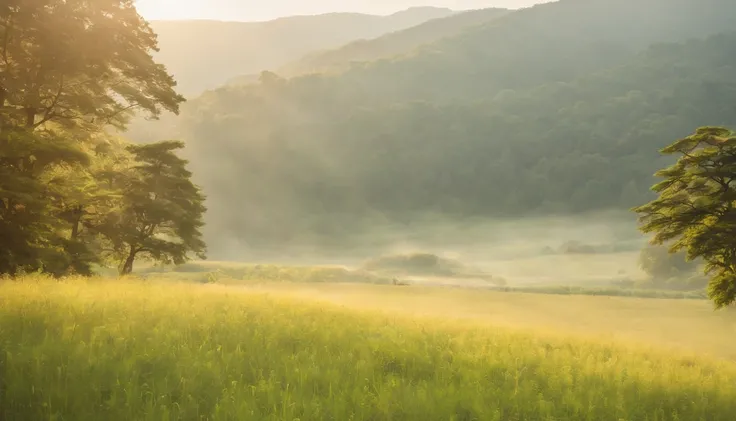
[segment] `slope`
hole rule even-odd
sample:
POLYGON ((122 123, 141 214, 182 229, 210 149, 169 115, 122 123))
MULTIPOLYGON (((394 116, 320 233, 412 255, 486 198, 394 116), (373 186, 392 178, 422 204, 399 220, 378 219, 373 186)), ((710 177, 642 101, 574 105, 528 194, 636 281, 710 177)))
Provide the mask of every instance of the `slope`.
MULTIPOLYGON (((304 74, 325 72, 336 73, 349 69, 353 62, 368 62, 384 58, 388 58, 408 53, 423 45, 432 43, 444 38, 458 35, 469 28, 485 23, 511 12, 509 9, 493 8, 460 12, 446 17, 431 20, 416 26, 399 31, 392 32, 374 39, 354 41, 339 48, 313 52, 274 71, 281 76, 291 77, 304 74)), ((259 78, 255 75, 247 75, 233 79, 229 84, 240 84, 251 83, 259 78)))
POLYGON ((181 127, 196 176, 209 196, 209 236, 213 251, 223 242, 244 240, 252 247, 315 245, 341 248, 380 223, 410 223, 422 215, 435 214, 452 220, 479 217, 574 213, 602 209, 626 209, 648 199, 652 173, 664 163, 656 150, 701 125, 736 125, 736 90, 732 77, 736 69, 736 33, 686 43, 656 45, 618 66, 567 82, 501 93, 485 101, 443 105, 417 102, 379 106, 346 106, 305 90, 293 93, 291 82, 278 80, 245 89, 223 89, 207 94, 189 106, 181 127))
POLYGON ((301 16, 284 18, 266 22, 178 21, 154 21, 151 25, 159 37, 160 52, 155 58, 171 71, 179 83, 180 92, 188 96, 196 95, 207 89, 215 88, 238 74, 255 72, 280 66, 315 50, 336 47, 357 39, 376 37, 386 33, 408 28, 432 19, 448 16, 453 13, 450 9, 432 8, 413 8, 388 16, 380 16, 346 13, 338 13, 315 16, 301 16))
POLYGON ((423 48, 411 56, 381 60, 354 67, 340 77, 324 81, 324 92, 349 92, 352 105, 358 100, 364 103, 386 103, 417 99, 435 102, 460 102, 491 97, 503 89, 522 89, 550 82, 565 81, 616 64, 656 42, 681 41, 693 37, 700 37, 730 29, 736 13, 736 3, 730 0, 563 0, 520 10, 464 32, 458 36, 444 39, 423 48))

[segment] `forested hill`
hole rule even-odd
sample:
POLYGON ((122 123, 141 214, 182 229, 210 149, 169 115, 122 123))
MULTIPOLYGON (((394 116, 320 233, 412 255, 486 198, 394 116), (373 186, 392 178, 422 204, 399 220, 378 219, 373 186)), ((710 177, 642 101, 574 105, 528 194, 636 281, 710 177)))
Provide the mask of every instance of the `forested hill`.
MULTIPOLYGON (((271 69, 281 76, 290 77, 312 73, 333 73, 347 70, 355 62, 368 62, 384 58, 397 56, 409 53, 423 45, 432 43, 438 40, 460 34, 469 28, 485 23, 511 12, 509 9, 494 8, 483 9, 459 12, 443 18, 433 19, 419 25, 399 31, 392 32, 374 39, 362 39, 334 49, 313 52, 297 60, 277 69, 271 69)), ((250 83, 258 78, 257 75, 246 75, 235 79, 230 83, 235 84, 250 83)))
MULTIPOLYGON (((489 98, 504 89, 523 89, 550 82, 565 81, 618 63, 654 43, 680 41, 693 37, 701 37, 733 27, 733 12, 736 2, 728 0, 563 0, 521 10, 424 47, 410 57, 389 58, 354 67, 339 78, 331 78, 322 82, 325 95, 348 96, 353 105, 358 97, 363 103, 387 103, 411 100, 425 100, 433 102, 464 101, 489 98)), ((314 89, 315 81, 305 81, 306 89, 314 89)))
POLYGON ((568 83, 553 83, 525 91, 507 92, 482 103, 440 106, 423 102, 344 110, 296 103, 284 104, 281 85, 248 90, 223 90, 202 98, 188 117, 189 151, 195 171, 209 196, 209 229, 223 236, 240 234, 252 241, 295 241, 286 234, 298 236, 314 230, 355 229, 355 221, 378 214, 397 221, 418 213, 435 212, 455 216, 519 215, 526 213, 561 213, 610 208, 626 209, 647 200, 653 172, 663 165, 656 150, 702 125, 736 125, 736 89, 733 78, 736 67, 736 34, 718 35, 707 40, 655 46, 624 64, 568 83), (343 226, 335 222, 344 217, 343 226))
POLYGON ((656 150, 702 125, 734 125, 736 118, 734 81, 736 37, 732 32, 686 42, 688 38, 729 31, 736 16, 736 2, 723 0, 563 1, 515 12, 457 37, 436 43, 430 52, 374 64, 336 76, 309 76, 286 80, 271 75, 258 85, 223 88, 206 94, 186 106, 179 130, 186 140, 195 175, 208 194, 208 239, 213 250, 227 239, 243 239, 255 247, 348 242, 361 228, 370 229, 376 221, 404 223, 429 212, 451 219, 531 214, 570 213, 601 209, 627 209, 648 199, 653 172, 664 164, 656 150))
POLYGON ((178 91, 187 96, 195 96, 208 89, 216 88, 238 75, 277 68, 316 50, 335 48, 355 40, 375 38, 384 34, 412 27, 433 19, 449 16, 455 12, 448 9, 427 7, 410 9, 388 16, 383 16, 349 13, 336 13, 314 16, 298 16, 263 22, 181 21, 154 21, 151 26, 158 35, 160 52, 154 57, 174 75, 178 83, 178 91))

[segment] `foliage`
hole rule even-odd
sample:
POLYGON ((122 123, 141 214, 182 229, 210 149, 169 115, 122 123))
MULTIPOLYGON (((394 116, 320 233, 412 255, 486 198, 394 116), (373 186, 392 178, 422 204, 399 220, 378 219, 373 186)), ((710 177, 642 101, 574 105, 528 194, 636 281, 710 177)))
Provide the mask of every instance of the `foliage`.
POLYGON ((0 133, 0 273, 14 273, 23 268, 33 271, 42 267, 44 263, 65 261, 65 238, 59 234, 62 221, 54 216, 55 208, 42 175, 52 166, 84 164, 88 157, 75 145, 63 138, 50 134, 37 135, 27 130, 14 130, 6 126, 0 133))
POLYGON ((99 0, 94 2, 49 0, 40 1, 12 0, 0 9, 0 273, 9 274, 40 269, 58 276, 68 273, 91 274, 93 265, 103 263, 103 240, 97 235, 100 221, 118 205, 119 193, 109 181, 113 173, 126 170, 130 161, 120 154, 121 142, 104 134, 108 127, 125 128, 134 109, 156 119, 163 111, 177 113, 183 98, 174 91, 175 82, 162 65, 155 63, 150 54, 157 50, 156 35, 139 15, 131 0, 99 0))
POLYGON ((52 121, 64 126, 80 126, 92 129, 94 124, 124 125, 134 107, 156 117, 162 109, 178 113, 178 105, 183 99, 171 89, 175 84, 162 65, 153 62, 150 52, 157 50, 156 36, 129 0, 98 0, 91 4, 80 1, 47 0, 40 2, 25 0, 11 0, 0 12, 0 34, 3 69, 0 102, 3 106, 3 125, 11 127, 39 128, 52 121))
POLYGON ((441 420, 456 419, 509 420, 638 420, 642 419, 731 421, 736 405, 733 385, 736 375, 733 363, 581 340, 525 333, 438 320, 414 320, 238 292, 223 288, 94 283, 26 283, 0 283, 0 418, 9 419, 130 420, 134 419, 343 420, 441 420))
POLYGON ((736 223, 736 190, 732 184, 736 178, 736 136, 728 129, 716 127, 702 127, 692 135, 677 141, 662 150, 663 154, 682 155, 675 164, 658 172, 658 176, 665 179, 652 187, 659 197, 648 204, 635 209, 641 216, 643 232, 654 233, 653 244, 661 244, 671 241, 670 251, 674 253, 682 250, 686 251, 688 260, 702 259, 705 263, 705 272, 710 275, 709 296, 720 309, 736 301, 736 240, 733 234, 736 223))
POLYGON ((444 258, 434 254, 424 253, 415 253, 411 254, 404 254, 383 256, 369 260, 362 265, 367 270, 378 271, 399 272, 420 275, 444 275, 449 276, 464 268, 464 264, 454 259, 444 258))
POLYGON ((121 276, 132 272, 135 259, 140 256, 166 264, 182 264, 188 260, 189 252, 204 259, 205 245, 201 238, 200 229, 203 225, 204 197, 198 188, 190 180, 191 174, 186 168, 186 162, 173 152, 184 147, 183 143, 176 141, 165 141, 147 145, 131 145, 126 148, 131 154, 134 165, 128 172, 120 174, 122 185, 120 207, 107 214, 98 230, 112 243, 114 252, 119 259, 121 276))
POLYGON ((460 260, 444 257, 429 253, 411 253, 405 254, 386 255, 368 260, 362 265, 362 269, 386 276, 413 277, 437 277, 461 280, 466 279, 478 279, 487 281, 500 286, 505 285, 505 280, 488 273, 480 269, 467 265, 460 260))

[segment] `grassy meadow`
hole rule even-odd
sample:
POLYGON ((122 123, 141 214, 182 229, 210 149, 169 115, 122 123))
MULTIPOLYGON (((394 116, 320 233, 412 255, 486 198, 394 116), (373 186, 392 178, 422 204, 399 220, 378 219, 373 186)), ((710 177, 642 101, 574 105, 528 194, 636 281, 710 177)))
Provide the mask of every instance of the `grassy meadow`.
POLYGON ((61 283, 30 277, 18 282, 0 280, 0 421, 90 420, 337 420, 492 420, 731 421, 736 410, 736 365, 727 353, 718 355, 719 341, 704 341, 713 356, 705 356, 698 344, 707 336, 733 335, 732 313, 712 313, 707 302, 680 300, 651 300, 610 297, 565 297, 549 295, 486 293, 371 285, 263 285, 251 287, 146 282, 69 279, 61 283), (565 328, 573 325, 573 303, 578 306, 577 320, 583 324, 636 326, 654 336, 665 323, 683 323, 678 330, 683 339, 693 334, 691 351, 677 352, 649 343, 598 338, 565 328), (501 323, 491 315, 519 318, 522 324, 501 323), (535 321, 547 312, 556 330, 535 321), (649 316, 668 307, 667 313, 653 322, 649 316), (687 317, 698 317, 700 324, 687 322, 687 317), (653 304, 656 309, 639 313, 653 304))

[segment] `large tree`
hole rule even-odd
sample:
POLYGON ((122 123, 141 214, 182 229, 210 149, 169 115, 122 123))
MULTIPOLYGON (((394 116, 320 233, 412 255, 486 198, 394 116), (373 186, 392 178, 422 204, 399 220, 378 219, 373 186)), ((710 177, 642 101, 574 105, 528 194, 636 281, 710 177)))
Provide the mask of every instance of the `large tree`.
POLYGON ((60 173, 82 174, 95 157, 91 152, 94 137, 108 126, 124 127, 133 111, 142 110, 155 118, 164 110, 176 113, 183 98, 174 91, 175 82, 163 66, 154 62, 150 53, 157 51, 156 37, 147 23, 137 13, 132 0, 9 0, 0 4, 0 273, 14 273, 21 269, 43 269, 58 273, 66 266, 82 268, 71 255, 85 254, 78 240, 78 215, 85 213, 84 207, 96 201, 90 198, 97 190, 83 188, 89 184, 80 178, 77 183, 54 184, 60 173))
POLYGON ((671 243, 670 250, 672 254, 685 249, 689 260, 700 258, 705 262, 705 271, 710 277, 708 293, 718 309, 727 306, 736 301, 736 137, 732 131, 718 127, 702 127, 691 136, 678 140, 661 151, 665 154, 681 156, 675 164, 656 173, 665 179, 652 188, 659 194, 659 198, 634 210, 640 214, 642 232, 654 234, 653 244, 671 243))
POLYGON ((132 273, 134 261, 139 257, 168 264, 183 264, 193 255, 205 259, 205 247, 200 230, 203 225, 204 197, 199 188, 192 183, 191 174, 186 168, 187 161, 178 157, 175 151, 184 147, 184 143, 177 141, 165 141, 146 145, 132 145, 127 148, 131 155, 132 164, 127 171, 118 173, 114 183, 120 186, 121 196, 119 208, 108 213, 105 222, 99 227, 100 233, 110 240, 119 263, 120 275, 132 273))

